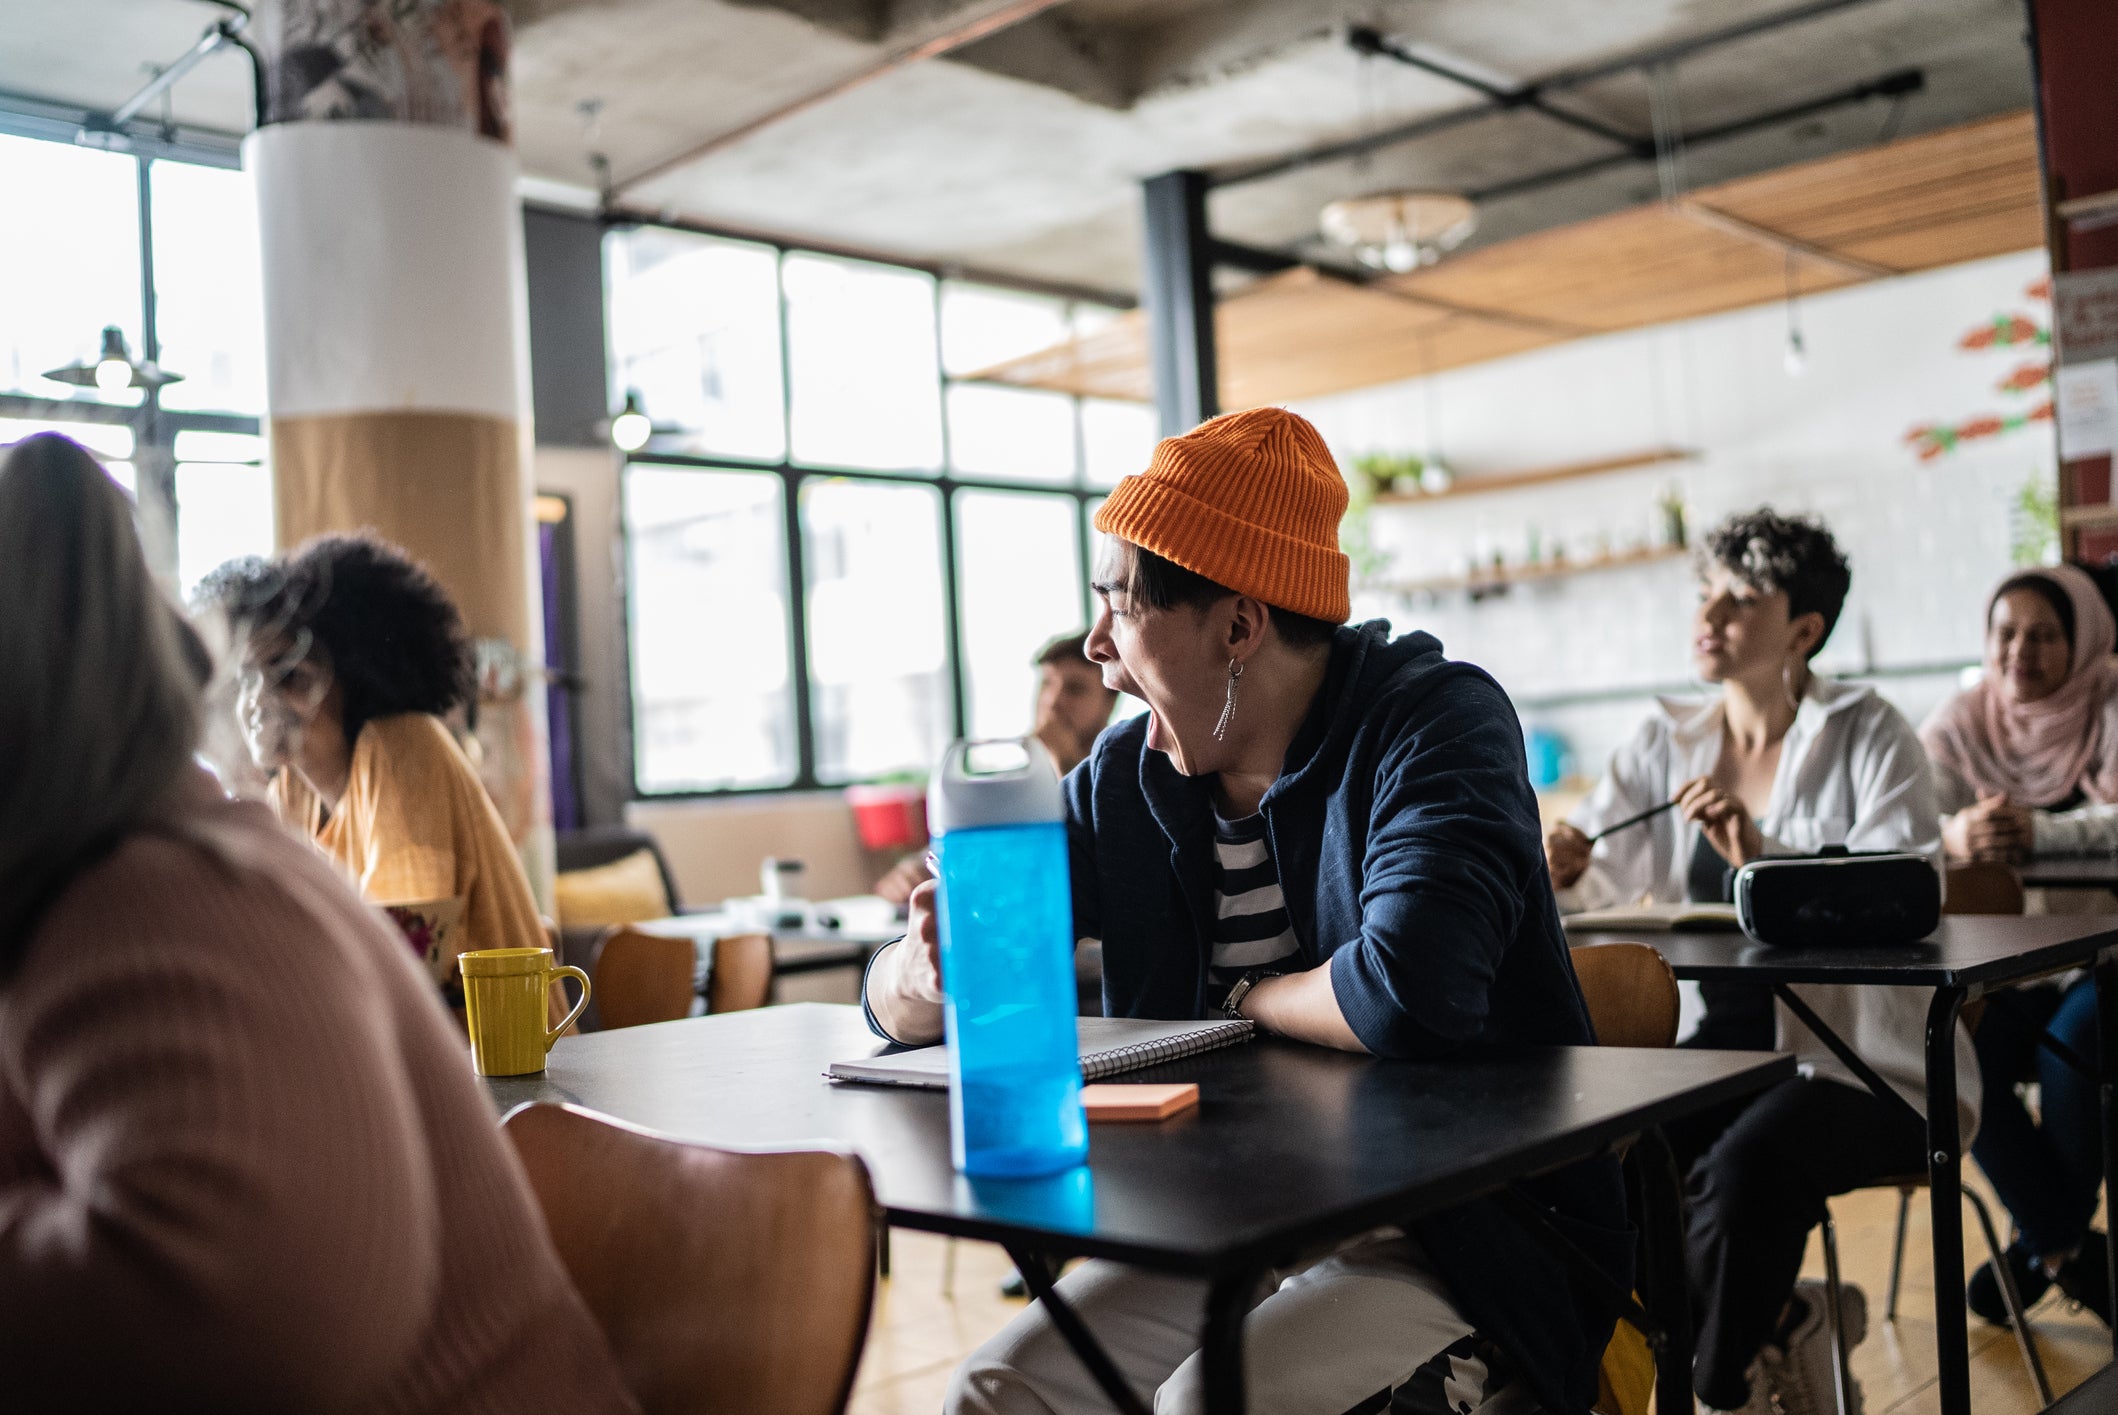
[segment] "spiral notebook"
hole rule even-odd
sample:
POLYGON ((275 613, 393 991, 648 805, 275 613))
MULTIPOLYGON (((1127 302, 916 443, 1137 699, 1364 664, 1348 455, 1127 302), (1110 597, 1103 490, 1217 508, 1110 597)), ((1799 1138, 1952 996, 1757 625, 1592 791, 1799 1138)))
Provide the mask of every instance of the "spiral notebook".
MULTIPOLYGON (((1246 1041, 1253 1035, 1253 1024, 1246 1020, 1172 1022, 1083 1016, 1077 1021, 1083 1080, 1091 1082, 1246 1041)), ((937 1045, 864 1059, 834 1062, 825 1073, 832 1080, 939 1089, 948 1087, 947 1047, 937 1045)))

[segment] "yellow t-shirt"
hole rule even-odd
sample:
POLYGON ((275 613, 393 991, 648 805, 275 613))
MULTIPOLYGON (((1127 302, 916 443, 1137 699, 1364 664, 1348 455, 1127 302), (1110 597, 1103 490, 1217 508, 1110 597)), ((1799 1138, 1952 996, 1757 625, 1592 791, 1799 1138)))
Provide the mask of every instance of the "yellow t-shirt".
POLYGON ((354 745, 347 788, 337 810, 326 818, 322 803, 296 774, 282 769, 271 784, 271 802, 283 821, 305 832, 350 876, 365 898, 375 904, 407 904, 455 897, 465 899, 465 912, 450 941, 451 952, 510 947, 542 947, 547 942, 528 881, 501 819, 470 764, 440 719, 429 714, 407 713, 372 720, 363 726, 354 745))

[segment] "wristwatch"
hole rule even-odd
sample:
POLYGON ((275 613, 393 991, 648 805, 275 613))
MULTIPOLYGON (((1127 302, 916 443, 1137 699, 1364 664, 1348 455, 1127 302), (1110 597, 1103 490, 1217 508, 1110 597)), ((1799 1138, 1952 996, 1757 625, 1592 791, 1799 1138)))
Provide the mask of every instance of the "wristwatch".
POLYGON ((1242 974, 1232 986, 1223 1001, 1221 1010, 1227 1018, 1243 1020, 1239 1009, 1241 1004, 1259 981, 1274 975, 1263 969, 1253 969, 1242 974))

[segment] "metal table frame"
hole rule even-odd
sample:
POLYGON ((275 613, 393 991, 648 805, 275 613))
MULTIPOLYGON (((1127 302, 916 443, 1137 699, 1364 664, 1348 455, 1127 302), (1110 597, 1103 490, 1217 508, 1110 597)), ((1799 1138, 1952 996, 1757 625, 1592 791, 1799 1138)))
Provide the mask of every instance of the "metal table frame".
MULTIPOLYGON (((1692 1080, 1680 1053, 1638 1053, 1639 1064, 1662 1068, 1654 1088, 1596 1103, 1565 1127, 1518 1131, 1491 1099, 1515 1072, 1511 1059, 1408 1064, 1436 1079, 1395 1083, 1388 1095, 1423 1096, 1460 1074, 1460 1105, 1477 1096, 1491 1119, 1483 1148, 1419 1175, 1403 1174, 1286 1218, 1199 1247, 1199 1237, 1153 1228, 1152 1208, 1110 1228, 1073 1229, 1037 1214, 947 1197, 965 1184, 947 1169, 946 1107, 938 1092, 827 1085, 790 1109, 764 1073, 812 1076, 867 1035, 855 1009, 802 1004, 561 1039, 546 1073, 485 1081, 498 1110, 526 1103, 568 1102, 683 1138, 743 1148, 822 1144, 856 1146, 870 1156, 886 1224, 999 1244, 1013 1256, 1062 1335, 1119 1411, 1141 1415, 1148 1406, 1123 1380, 1085 1321, 1050 1286, 1058 1261, 1077 1256, 1105 1258, 1204 1281, 1209 1286, 1201 1344, 1206 1409, 1217 1415, 1238 1415, 1245 1408, 1240 1337, 1260 1278, 1335 1241, 1494 1194, 1534 1236, 1545 1222, 1534 1204, 1509 1202, 1514 1184, 1631 1145, 1629 1173, 1646 1222, 1648 1264, 1640 1284, 1646 1310, 1604 1277, 1606 1306, 1630 1310, 1661 1350, 1659 1388, 1689 1400, 1691 1345, 1677 1177, 1657 1128, 1664 1122, 1760 1090, 1794 1074, 1792 1057, 1721 1053, 1692 1080), (729 1105, 704 1080, 733 1066, 751 1069, 729 1105), (828 1035, 832 1049, 808 1053, 818 1035, 828 1035)), ((1300 1084, 1348 1068, 1358 1077, 1383 1064, 1268 1038, 1233 1052, 1211 1053, 1138 1073, 1142 1079, 1197 1079, 1207 1086, 1267 1087, 1297 1111, 1311 1104, 1300 1084)), ((1217 1142, 1194 1126, 1188 1150, 1180 1128, 1162 1143, 1143 1133, 1113 1134, 1116 1174, 1139 1177, 1141 1145, 1178 1145, 1178 1162, 1210 1163, 1217 1142)), ((1635 1059, 1602 1048, 1547 1048, 1554 1059, 1573 1053, 1623 1072, 1635 1059)), ((1555 1232, 1543 1236, 1579 1279, 1588 1260, 1555 1232)))
MULTIPOLYGON (((1791 991, 1798 982, 1855 986, 1933 986, 1923 1047, 1928 1099, 1925 1118, 1934 1268, 1936 1337, 1941 1415, 1971 1415, 1961 1196, 1962 1144, 1957 1109, 1955 1038, 1962 1007, 1986 994, 2078 966, 2094 967, 2101 1055, 2097 1063, 2106 1177, 2118 1159, 2118 918, 2055 916, 2038 923, 2077 923, 2078 937, 2026 946, 2022 953, 1955 968, 1906 954, 1893 968, 1887 949, 1863 950, 1858 959, 1817 951, 1771 949, 1731 933, 1673 935, 1664 951, 1680 980, 1733 979, 1765 983, 1869 1089, 1887 1102, 1918 1113, 1791 991), (1718 947, 1732 955, 1718 960, 1704 957, 1718 947)), ((2014 919, 1955 916, 1942 929, 2003 925, 2014 919)), ((2118 1224, 2109 1235, 2114 1309, 2118 1309, 2118 1224)), ((2118 1357, 2118 1329, 2112 1332, 2114 1357, 2118 1357)))

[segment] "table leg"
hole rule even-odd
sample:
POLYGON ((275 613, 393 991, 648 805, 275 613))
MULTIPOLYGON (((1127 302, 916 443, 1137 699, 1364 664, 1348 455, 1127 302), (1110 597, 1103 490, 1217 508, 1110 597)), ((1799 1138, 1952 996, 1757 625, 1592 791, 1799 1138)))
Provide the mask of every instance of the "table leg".
POLYGON ((1009 1245, 1006 1249, 1034 1299, 1041 1303, 1053 1324, 1121 1415, 1151 1415, 1146 1405, 1129 1386, 1113 1359, 1101 1346, 1078 1313, 1055 1290, 1053 1284, 1059 1264, 1034 1251, 1009 1245))
MULTIPOLYGON (((2107 1179, 2118 1170, 2118 954, 2105 953, 2096 960, 2094 974, 2097 998, 2099 1056, 2097 1060, 2103 1129, 2104 1172, 2107 1179)), ((2107 1223, 2113 1309, 2118 1312, 2118 1223, 2107 1223)), ((2113 1355, 2118 1357, 2118 1326, 2112 1330, 2113 1355)))
POLYGON ((1243 1415, 1245 1407, 1242 1330, 1257 1280, 1250 1276, 1217 1279, 1208 1291, 1201 1355, 1206 1415, 1243 1415))
POLYGON ((1626 1158, 1638 1191, 1645 1252, 1643 1293, 1648 1311, 1662 1324, 1666 1339, 1657 1354, 1656 1406, 1659 1410, 1681 1412, 1691 1407, 1694 1351, 1690 1290, 1686 1262, 1681 1177, 1665 1137, 1658 1128, 1640 1135, 1626 1158))
POLYGON ((1964 994, 1961 989, 1937 989, 1929 1010, 1925 1043, 1928 1156, 1936 1322, 1935 1333, 1941 1415, 1970 1415, 1967 1320, 1964 1293, 1960 1134, 1957 1111, 1956 1034, 1964 994))

